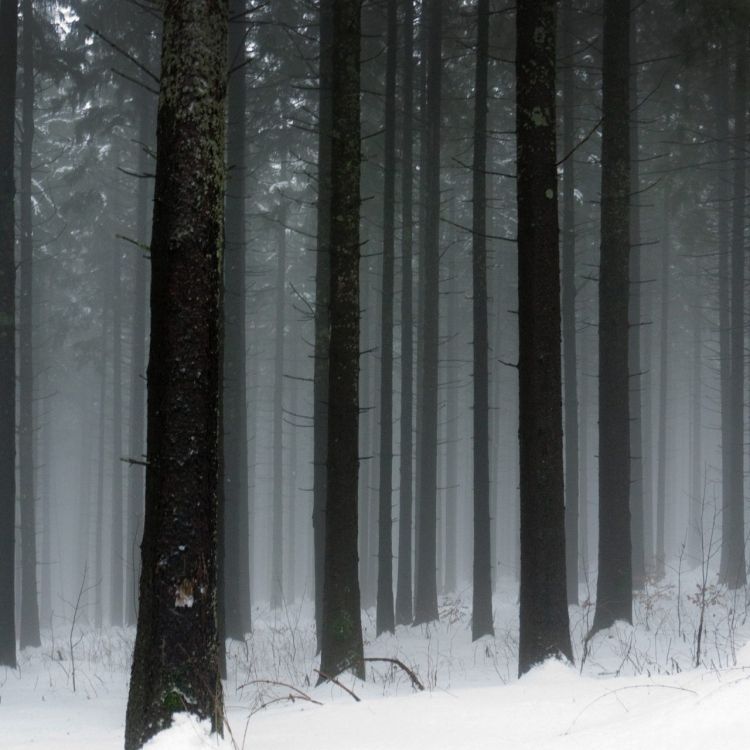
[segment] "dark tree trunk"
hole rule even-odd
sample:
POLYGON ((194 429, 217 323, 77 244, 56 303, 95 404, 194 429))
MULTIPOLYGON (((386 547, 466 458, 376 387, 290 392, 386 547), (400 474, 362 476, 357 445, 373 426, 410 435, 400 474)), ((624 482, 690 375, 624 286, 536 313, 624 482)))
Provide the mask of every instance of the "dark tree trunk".
POLYGON ((111 493, 112 523, 110 531, 111 548, 110 553, 110 623, 114 626, 123 626, 124 567, 123 522, 123 488, 122 475, 123 465, 121 459, 123 453, 122 428, 122 328, 121 277, 121 247, 115 246, 112 250, 110 301, 112 312, 112 365, 113 369, 112 416, 112 476, 111 493))
POLYGON ((550 656, 572 659, 566 596, 560 333, 561 329, 556 162, 555 73, 556 3, 550 0, 519 0, 517 7, 516 99, 518 200, 519 422, 521 513, 521 551, 519 675, 550 656))
MULTIPOLYGON (((148 221, 152 190, 150 180, 140 178, 137 185, 136 232, 138 247, 134 253, 134 277, 130 364, 128 457, 136 461, 143 461, 145 454, 145 394, 147 281, 149 265, 144 252, 148 244, 148 221)), ((125 599, 125 621, 129 626, 137 622, 137 584, 139 569, 137 550, 140 544, 143 516, 144 469, 138 463, 129 465, 128 484, 126 534, 125 599)), ((145 93, 140 93, 138 171, 141 176, 149 171, 149 156, 146 146, 151 140, 152 115, 150 101, 145 93)))
POLYGON ((591 386, 588 365, 589 359, 585 354, 587 347, 582 345, 580 392, 579 425, 579 514, 579 547, 578 554, 580 562, 580 575, 587 581, 590 564, 590 515, 589 492, 590 485, 589 466, 589 417, 591 386))
POLYGON ((393 344, 395 209, 396 157, 396 101, 395 97, 397 58, 397 0, 387 0, 387 48, 385 102, 385 145, 383 219, 383 245, 381 321, 380 438, 378 556, 376 632, 393 632, 395 627, 393 590, 392 509, 393 417, 393 344))
POLYGON ((22 568, 21 581, 20 648, 40 646, 37 582, 36 524, 35 517, 33 401, 34 397, 33 340, 33 215, 32 192, 32 160, 35 129, 34 116, 35 97, 34 86, 34 21, 32 0, 23 0, 21 5, 23 22, 22 35, 22 132, 20 154, 20 264, 19 323, 19 411, 18 438, 21 551, 22 568))
MULTIPOLYGON (((287 540, 286 575, 285 594, 288 602, 294 602, 297 590, 296 584, 297 578, 297 502, 298 480, 297 474, 298 468, 298 430, 293 426, 289 435, 289 449, 288 468, 286 473, 287 485, 287 513, 286 536, 287 540)), ((291 414, 298 414, 299 389, 294 382, 289 384, 290 398, 289 410, 291 414)), ((298 338, 295 334, 294 339, 298 338)))
POLYGON ((16 667, 15 612, 15 471, 16 441, 15 324, 15 214, 14 205, 15 109, 17 54, 17 0, 0 0, 0 463, 0 666, 16 667))
POLYGON ((629 3, 618 0, 604 0, 603 81, 601 251, 599 282, 599 539, 597 599, 592 633, 607 628, 617 620, 632 621, 632 576, 630 512, 630 430, 628 336, 630 225, 629 213, 630 195, 630 58, 629 3))
POLYGON ((413 490, 413 278, 412 268, 413 248, 413 77, 414 70, 413 51, 413 31, 414 13, 413 0, 405 0, 403 23, 404 35, 402 69, 402 102, 403 110, 401 172, 402 225, 401 332, 401 389, 399 521, 397 586, 395 608, 395 624, 409 624, 412 620, 412 544, 413 490))
POLYGON ((357 504, 359 399, 358 394, 360 317, 359 287, 360 141, 360 5, 346 0, 333 0, 332 11, 333 28, 331 93, 332 99, 331 178, 331 216, 329 248, 330 266, 330 325, 326 526, 321 658, 321 680, 335 676, 348 669, 363 678, 364 672, 357 551, 358 509, 357 504))
MULTIPOLYGON (((457 551, 458 457, 458 446, 460 430, 459 403, 459 386, 457 382, 459 370, 455 362, 461 356, 458 352, 457 332, 455 328, 448 335, 447 354, 448 362, 443 366, 447 383, 445 398, 446 403, 445 456, 445 500, 444 523, 445 534, 444 575, 444 592, 455 592, 457 581, 457 551)), ((451 252, 448 262, 448 276, 450 280, 447 305, 447 319, 452 326, 459 326, 457 297, 461 292, 457 287, 456 252, 451 252)))
POLYGON ((729 433, 731 457, 730 464, 730 495, 724 509, 729 521, 723 527, 726 535, 722 541, 724 567, 720 572, 720 581, 734 590, 746 584, 744 512, 744 346, 745 327, 744 308, 745 258, 746 152, 746 119, 747 31, 744 27, 737 37, 737 49, 734 112, 734 168, 731 245, 731 282, 730 339, 731 365, 729 383, 729 433))
MULTIPOLYGON (((637 117, 633 117, 630 123, 631 190, 630 211, 630 223, 631 229, 629 314, 630 324, 629 346, 630 402, 630 493, 633 585, 635 589, 642 589, 646 581, 644 535, 644 459, 642 433, 642 400, 643 380, 640 347, 642 327, 641 322, 641 257, 639 151, 639 125, 637 117)), ((638 67, 633 66, 630 77, 630 100, 634 105, 638 100, 638 67)), ((633 18, 630 25, 630 48, 631 58, 637 60, 637 24, 633 18)))
POLYGON ((187 711, 211 720, 214 731, 221 733, 223 709, 217 622, 217 560, 221 371, 221 253, 224 213, 224 169, 227 3, 210 0, 168 0, 164 5, 161 87, 157 132, 157 160, 152 243, 151 336, 148 372, 148 462, 146 480, 146 503, 138 623, 126 721, 125 749, 139 749, 149 738, 170 725, 174 712, 187 711))
MULTIPOLYGON (((108 288, 105 277, 102 282, 101 328, 100 337, 101 370, 99 381, 98 408, 98 460, 96 465, 97 469, 97 489, 95 497, 96 506, 92 515, 94 519, 94 543, 95 575, 103 580, 104 574, 104 485, 106 445, 106 410, 105 406, 107 391, 107 362, 109 321, 108 288)), ((95 627, 102 628, 104 620, 104 598, 101 593, 96 597, 95 610, 95 627)))
POLYGON ((420 268, 420 281, 424 295, 420 323, 423 352, 421 372, 421 388, 418 405, 420 416, 417 436, 420 444, 417 513, 418 551, 416 565, 414 624, 422 624, 438 619, 436 566, 437 496, 437 434, 439 311, 440 211, 440 138, 442 61, 441 56, 443 0, 428 0, 425 10, 426 36, 426 101, 425 108, 426 162, 421 165, 425 173, 424 224, 421 230, 423 264, 420 268))
MULTIPOLYGON (((285 289, 286 267, 286 199, 280 195, 276 267, 275 330, 273 417, 273 495, 272 518, 272 543, 270 589, 270 603, 272 608, 279 608, 284 601, 283 580, 283 553, 284 539, 283 534, 284 482, 283 427, 284 364, 285 348, 285 289)), ((286 176, 282 170, 282 180, 286 176)))
POLYGON ((641 288, 641 306, 643 319, 650 323, 643 328, 642 348, 643 374, 641 378, 642 388, 642 435, 643 503, 644 565, 646 576, 655 572, 655 526, 654 521, 655 507, 654 478, 655 474, 654 437, 653 431, 654 395, 653 391, 654 327, 651 323, 654 318, 654 300, 653 283, 641 288))
POLYGON ((489 24, 489 0, 478 0, 477 11, 478 32, 475 75, 474 110, 474 139, 472 237, 473 321, 473 449, 474 495, 472 639, 494 634, 492 610, 492 580, 489 463, 488 340, 487 289, 487 221, 486 217, 487 107, 489 24))
POLYGON ((655 572, 657 578, 661 579, 665 574, 665 518, 667 483, 666 475, 667 463, 667 394, 669 379, 669 359, 668 354, 670 346, 669 331, 670 262, 671 248, 669 204, 668 193, 665 189, 661 264, 660 315, 660 354, 659 377, 659 399, 657 457, 658 465, 656 499, 655 572))
POLYGON ((562 54, 565 64, 562 78, 563 94, 563 131, 562 148, 565 159, 563 167, 562 287, 562 308, 564 407, 565 487, 566 587, 569 604, 578 604, 579 490, 578 387, 577 370, 575 253, 576 249, 575 226, 575 160, 573 152, 575 144, 575 102, 574 33, 571 0, 567 0, 563 6, 562 41, 562 54))
MULTIPOLYGON (((40 425, 45 421, 41 428, 40 445, 40 467, 41 471, 40 488, 42 514, 41 531, 42 542, 41 555, 40 588, 40 623, 50 623, 53 612, 52 593, 52 580, 53 566, 52 562, 53 508, 53 503, 51 495, 51 471, 52 453, 51 416, 47 414, 47 419, 43 420, 43 406, 37 406, 38 415, 37 420, 40 425)), ((42 374, 40 390, 46 400, 50 390, 49 362, 47 362, 42 374)))
POLYGON ((331 178, 332 96, 331 88, 332 68, 332 0, 320 0, 320 30, 318 158, 317 242, 315 281, 316 294, 315 313, 314 386, 313 428, 314 432, 313 477, 313 530, 316 634, 318 652, 322 645, 322 627, 327 473, 328 410, 330 259, 329 247, 331 224, 331 178))
MULTIPOLYGON (((718 296, 719 318, 719 349, 721 425, 722 485, 722 540, 728 540, 730 536, 731 515, 728 510, 731 504, 731 462, 732 458, 731 441, 730 388, 731 356, 730 345, 730 254, 729 233, 730 209, 729 205, 730 159, 729 128, 729 79, 730 73, 727 43, 722 43, 719 68, 716 75, 714 106, 716 113, 717 153, 719 164, 717 192, 718 216, 718 267, 719 281, 718 296)), ((720 578, 725 576, 727 568, 727 555, 729 546, 722 541, 720 564, 720 578)))
POLYGON ((247 426, 245 292, 246 262, 246 70, 246 0, 231 0, 228 42, 228 67, 233 70, 228 81, 227 178, 224 268, 224 356, 223 417, 224 439, 223 472, 224 522, 223 589, 225 636, 242 641, 251 628, 249 565, 247 426))
POLYGON ((689 559, 693 565, 699 565, 703 562, 702 545, 703 531, 701 521, 701 510, 705 501, 702 479, 703 475, 702 460, 702 371, 703 321, 702 308, 703 300, 700 290, 696 289, 692 314, 693 342, 691 402, 691 468, 689 500, 688 535, 687 547, 689 559))

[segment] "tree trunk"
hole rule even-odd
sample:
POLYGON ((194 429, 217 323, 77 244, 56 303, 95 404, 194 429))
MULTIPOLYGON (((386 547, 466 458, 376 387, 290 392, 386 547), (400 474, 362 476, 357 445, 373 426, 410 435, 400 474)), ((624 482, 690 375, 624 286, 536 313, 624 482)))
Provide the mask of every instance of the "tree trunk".
POLYGON ((412 270, 413 248, 413 99, 413 33, 414 13, 413 0, 404 0, 404 27, 402 89, 403 120, 402 131, 401 175, 402 221, 401 338, 401 392, 399 522, 397 586, 395 609, 395 624, 409 624, 412 620, 412 549, 413 485, 413 274, 412 270))
MULTIPOLYGON (((445 454, 445 507, 444 518, 445 540, 444 569, 444 592, 449 593, 457 591, 457 527, 458 483, 458 446, 460 431, 458 369, 455 361, 460 357, 456 340, 457 332, 455 328, 448 333, 447 354, 447 362, 444 366, 445 378, 447 382, 445 398, 446 403, 445 454)), ((457 272, 456 259, 456 252, 451 252, 448 262, 448 276, 450 280, 447 305, 447 320, 454 326, 459 326, 457 297, 460 293, 456 283, 457 272)))
POLYGON ((414 625, 438 620, 436 565, 437 445, 439 309, 440 213, 440 137, 442 57, 441 53, 442 17, 442 0, 428 0, 425 10, 427 67, 426 106, 423 115, 426 119, 426 162, 421 166, 425 171, 425 222, 422 231, 422 256, 425 264, 419 269, 424 298, 420 324, 422 336, 423 356, 419 407, 420 415, 418 437, 420 443, 419 478, 417 509, 418 550, 416 568, 414 615, 414 625))
POLYGON ((560 335, 561 331, 556 162, 555 77, 555 3, 551 0, 521 0, 517 4, 516 103, 517 145, 519 353, 519 425, 521 516, 521 551, 519 675, 550 656, 572 658, 566 595, 560 335))
POLYGON ((667 443, 667 393, 669 378, 669 359, 668 354, 670 346, 669 331, 670 260, 671 248, 669 205, 669 196, 665 189, 661 268, 660 357, 659 376, 658 455, 658 466, 656 500, 656 561, 656 575, 660 580, 665 574, 665 526, 667 481, 666 477, 667 459, 666 455, 667 443))
POLYGON ((746 114, 747 32, 744 28, 737 35, 737 48, 734 113, 735 126, 734 137, 734 169, 731 246, 731 282, 730 339, 731 361, 729 384, 729 432, 731 457, 730 464, 730 495, 724 509, 730 521, 724 527, 726 535, 721 542, 724 549, 725 568, 720 572, 720 581, 735 590, 746 584, 744 512, 744 346, 745 325, 744 312, 745 254, 746 152, 746 114))
POLYGON ((489 460, 488 345, 487 284, 487 228, 486 211, 487 107, 489 33, 489 0, 478 0, 477 11, 478 30, 475 77, 473 192, 472 232, 473 328, 473 466, 474 483, 472 640, 494 634, 492 610, 492 577, 489 460))
POLYGON ((574 33, 571 0, 566 0, 563 9, 562 39, 563 45, 562 54, 565 64, 563 75, 563 133, 562 148, 565 159, 563 167, 562 287, 562 314, 563 348, 565 483, 566 588, 569 604, 578 604, 579 491, 578 396, 577 368, 575 262, 576 241, 575 234, 575 160, 573 151, 575 144, 575 102, 574 33))
POLYGON ((396 146, 396 103, 395 99, 397 56, 397 0, 387 0, 387 44, 385 106, 385 148, 383 214, 383 242, 381 324, 380 437, 378 556, 376 633, 393 632, 395 627, 393 592, 392 507, 393 421, 393 323, 395 216, 396 146))
POLYGON ((223 585, 225 636, 242 641, 251 628, 249 562, 247 423, 245 297, 246 259, 246 63, 246 0, 231 0, 229 33, 227 51, 230 73, 227 96, 227 175, 224 274, 224 360, 223 413, 224 443, 223 470, 224 525, 223 585))
MULTIPOLYGON (((283 515, 284 501, 283 497, 284 477, 283 432, 284 359, 285 353, 285 290, 286 268, 286 199, 280 194, 276 268, 275 334, 273 417, 273 488, 271 578, 270 583, 270 604, 273 609, 279 608, 284 601, 283 580, 283 515)), ((282 168, 282 180, 286 177, 282 168)))
POLYGON ((122 330, 121 279, 121 249, 118 244, 111 250, 112 254, 110 301, 112 312, 112 364, 113 368, 112 421, 112 496, 111 503, 112 513, 110 563, 110 623, 115 626, 123 626, 124 562, 123 528, 123 488, 122 475, 123 465, 121 459, 123 454, 122 429, 122 330))
POLYGON ((16 667, 15 611, 15 518, 16 490, 15 467, 16 445, 15 315, 15 212, 14 208, 15 114, 17 51, 17 0, 0 0, 0 479, 0 666, 16 667))
POLYGON ((687 551, 691 563, 697 567, 703 560, 701 512, 705 500, 702 480, 703 476, 702 431, 702 352, 703 341, 702 334, 703 321, 702 308, 703 301, 701 291, 697 287, 693 305, 692 317, 693 339, 693 351, 691 401, 691 468, 689 500, 688 537, 687 551))
POLYGON ((597 599, 592 632, 608 628, 617 620, 632 621, 632 572, 630 518, 630 482, 629 331, 628 310, 629 304, 630 206, 630 60, 630 14, 629 3, 618 0, 604 0, 603 83, 601 252, 599 284, 599 541, 597 599))
MULTIPOLYGON (((105 504, 104 491, 104 484, 106 445, 106 410, 105 406, 107 393, 107 345, 109 325, 108 305, 106 300, 108 293, 106 281, 102 279, 101 329, 100 336, 100 361, 101 371, 99 381, 98 408, 98 460, 96 465, 97 471, 97 490, 94 499, 96 504, 92 516, 94 520, 94 544, 95 574, 98 580, 104 580, 104 508, 105 504)), ((103 626, 104 616, 104 595, 100 591, 95 601, 95 626, 99 629, 103 626)))
POLYGON ((719 281, 718 296, 719 318, 719 357, 720 379, 722 479, 721 493, 722 505, 722 540, 720 564, 720 579, 725 576, 727 569, 727 555, 730 545, 723 543, 730 538, 731 515, 728 510, 731 505, 731 462, 732 458, 731 441, 730 389, 731 365, 730 334, 730 298, 729 187, 730 150, 729 137, 729 81, 730 71, 727 44, 723 43, 721 47, 719 68, 716 73, 714 107, 716 114, 717 154, 719 166, 717 193, 718 214, 717 218, 718 234, 718 267, 719 281))
MULTIPOLYGON (((145 394, 147 283, 149 264, 144 252, 148 245, 148 219, 152 193, 150 180, 141 177, 137 183, 136 234, 138 246, 134 254, 134 277, 131 339, 129 405, 128 457, 136 461, 143 461, 145 454, 145 394)), ((130 464, 128 474, 125 586, 125 621, 129 626, 137 622, 137 582, 139 574, 139 565, 137 552, 139 548, 143 519, 144 468, 140 464, 130 464)), ((149 168, 149 156, 146 145, 151 141, 152 114, 150 100, 145 92, 139 92, 139 121, 138 174, 145 175, 149 168)))
POLYGON ((357 504, 359 399, 358 394, 360 320, 359 285, 360 240, 359 235, 360 198, 360 5, 346 0, 333 0, 332 10, 333 32, 333 66, 331 84, 333 129, 331 143, 331 218, 329 247, 330 267, 330 324, 326 524, 321 667, 321 681, 349 669, 363 679, 364 671, 357 550, 358 510, 357 504))
POLYGON ((152 241, 151 334, 148 374, 148 462, 146 480, 146 504, 138 623, 125 729, 125 750, 140 748, 149 738, 170 725, 174 712, 187 711, 211 720, 214 732, 222 733, 222 688, 219 676, 219 649, 216 611, 221 372, 221 258, 224 212, 224 167, 227 4, 197 0, 168 0, 164 6, 161 88, 157 130, 157 160, 152 241))
POLYGON ((322 646, 322 627, 326 505, 327 493, 328 391, 329 369, 329 336, 330 260, 329 246, 331 226, 331 176, 332 100, 331 81, 333 73, 332 64, 332 0, 320 0, 320 33, 318 151, 317 246, 315 280, 315 327, 313 431, 313 530, 316 634, 318 652, 322 646))
MULTIPOLYGON (((635 589, 643 589, 646 580, 644 537, 644 459, 642 433, 642 398, 643 382, 640 347, 642 327, 641 322, 641 257, 639 151, 639 125, 637 117, 633 117, 630 123, 631 188, 630 211, 630 221, 631 231, 629 313, 630 325, 629 346, 630 404, 630 493, 633 585, 635 589)), ((630 100, 634 105, 638 100, 638 67, 633 66, 630 77, 630 100)), ((630 25, 630 51, 632 59, 637 60, 637 24, 633 18, 630 25)))
POLYGON ((19 330, 19 417, 18 432, 21 551, 22 566, 21 581, 20 648, 40 646, 40 638, 38 604, 34 471, 34 435, 33 412, 34 386, 33 351, 33 231, 32 160, 35 129, 34 118, 35 95, 34 86, 34 21, 32 0, 22 0, 22 66, 23 70, 22 103, 22 133, 20 153, 20 257, 19 330))

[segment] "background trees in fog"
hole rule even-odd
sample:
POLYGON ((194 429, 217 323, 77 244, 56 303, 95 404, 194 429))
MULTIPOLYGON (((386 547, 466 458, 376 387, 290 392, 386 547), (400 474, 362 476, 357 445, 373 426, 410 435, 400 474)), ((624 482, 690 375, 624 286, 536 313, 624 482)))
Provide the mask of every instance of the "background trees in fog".
MULTIPOLYGON (((356 663, 359 603, 374 612, 378 632, 440 618, 442 598, 472 588, 473 637, 492 633, 492 589, 529 573, 534 546, 551 555, 538 571, 549 591, 521 596, 521 607, 556 605, 557 652, 570 653, 560 596, 572 604, 596 595, 595 630, 629 617, 633 593, 668 574, 676 560, 715 565, 719 581, 733 589, 745 583, 744 467, 747 11, 739 4, 660 0, 632 7, 614 2, 521 3, 389 0, 362 3, 360 36, 352 13, 346 49, 337 23, 347 3, 282 0, 255 8, 234 0, 229 5, 222 385, 221 621, 226 637, 243 638, 258 602, 313 601, 325 674, 356 663), (558 233, 551 211, 515 209, 529 174, 520 153, 527 124, 515 111, 524 102, 522 30, 532 9, 555 21, 556 51, 545 63, 549 85, 529 88, 557 113, 547 120, 545 190, 559 191, 561 259, 551 252, 558 233), (523 396, 537 381, 527 367, 541 341, 527 317, 558 300, 552 274, 526 268, 529 233, 544 229, 545 262, 560 270, 560 310, 544 315, 549 340, 562 338, 562 360, 550 349, 549 409, 523 396), (341 654, 326 647, 326 625, 343 616, 323 583, 333 564, 329 548, 346 554, 348 643, 341 654), (340 351, 335 237, 342 220, 347 224, 348 292, 360 291, 347 310, 349 343, 340 351), (341 502, 349 548, 326 541, 327 503, 341 502), (530 510, 548 468, 551 523, 538 524, 530 510), (533 457, 536 417, 555 466, 533 457), (359 222, 353 221, 355 187, 343 192, 337 170, 360 186, 359 222), (361 61, 358 79, 342 80, 344 53, 361 61)), ((22 648, 67 612, 85 572, 87 593, 80 616, 94 626, 135 624, 145 473, 145 384, 149 321, 150 233, 162 16, 155 4, 82 0, 63 5, 3 0, 0 54, 0 241, 3 461, 0 660, 14 662, 12 601, 22 648)))

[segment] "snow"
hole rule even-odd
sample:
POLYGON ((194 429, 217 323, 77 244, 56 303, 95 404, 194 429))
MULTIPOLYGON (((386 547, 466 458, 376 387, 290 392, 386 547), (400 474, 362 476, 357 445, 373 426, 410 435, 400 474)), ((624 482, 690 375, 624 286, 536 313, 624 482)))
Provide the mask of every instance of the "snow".
MULTIPOLYGON (((441 600, 441 623, 427 627, 399 627, 396 634, 374 638, 374 611, 364 612, 366 656, 398 658, 415 671, 427 690, 418 693, 406 672, 388 662, 369 663, 365 683, 345 674, 341 681, 361 699, 360 703, 336 684, 315 685, 315 637, 310 603, 292 603, 274 612, 263 606, 254 609, 254 634, 244 643, 233 643, 228 654, 229 677, 225 687, 228 729, 223 740, 211 736, 208 725, 185 714, 176 715, 173 727, 148 743, 149 750, 188 750, 200 748, 271 750, 385 750, 405 748, 412 750, 532 750, 601 750, 657 747, 664 750, 746 749, 750 732, 750 629, 746 592, 712 588, 703 616, 708 625, 702 638, 701 667, 694 667, 700 611, 696 590, 702 579, 698 570, 649 587, 636 601, 634 627, 622 622, 591 640, 584 655, 584 640, 594 610, 583 590, 583 606, 570 608, 575 667, 552 660, 517 680, 517 595, 513 581, 503 581, 495 600, 496 637, 470 643, 470 590, 441 600)), ((55 633, 46 632, 42 648, 21 652, 18 670, 0 669, 0 749, 111 750, 122 748, 129 665, 134 631, 109 628, 99 632, 76 625, 70 639, 70 623, 58 622, 55 633)))

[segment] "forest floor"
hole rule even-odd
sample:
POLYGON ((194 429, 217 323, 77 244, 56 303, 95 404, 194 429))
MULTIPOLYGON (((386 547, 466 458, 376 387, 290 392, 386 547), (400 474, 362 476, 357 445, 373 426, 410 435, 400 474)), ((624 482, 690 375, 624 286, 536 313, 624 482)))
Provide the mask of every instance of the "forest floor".
MULTIPOLYGON (((648 586, 636 600, 633 627, 621 623, 584 644, 594 609, 582 586, 583 605, 570 608, 575 667, 550 661, 517 680, 517 588, 513 581, 500 581, 495 599, 495 637, 470 642, 470 590, 441 599, 441 622, 427 627, 400 627, 394 636, 374 637, 374 610, 364 613, 366 657, 396 658, 413 671, 426 690, 418 691, 407 671, 388 662, 369 662, 364 683, 346 675, 340 682, 360 700, 335 683, 316 687, 314 627, 309 603, 294 603, 273 612, 261 606, 254 609, 254 635, 230 646, 225 694, 228 730, 220 743, 189 717, 179 716, 174 727, 151 743, 153 749, 170 750, 211 747, 280 750, 475 750, 622 749, 699 750, 747 748, 750 735, 750 604, 743 589, 733 592, 712 585, 704 586, 699 568, 648 586), (699 630, 701 634, 701 665, 695 666, 699 630)), ((17 670, 0 669, 0 749, 121 750, 133 630, 94 631, 62 619, 44 637, 43 647, 22 652, 17 670)))

